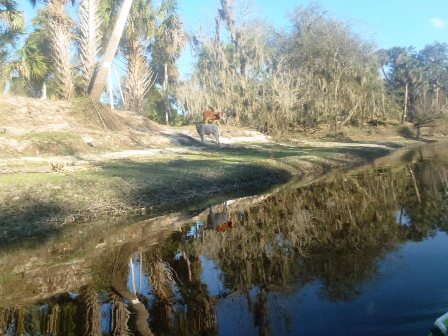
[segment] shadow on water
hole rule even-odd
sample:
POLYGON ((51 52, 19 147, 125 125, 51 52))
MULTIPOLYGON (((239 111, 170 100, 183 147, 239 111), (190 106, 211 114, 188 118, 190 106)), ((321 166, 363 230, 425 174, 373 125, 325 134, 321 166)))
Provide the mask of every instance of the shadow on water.
MULTIPOLYGON (((10 306, 0 311, 0 333, 11 330, 11 336, 25 333, 65 334, 113 335, 132 333, 144 335, 156 335, 275 334, 319 334, 331 330, 336 335, 358 335, 347 321, 367 324, 362 326, 365 334, 374 335, 388 333, 403 335, 428 331, 438 312, 417 311, 424 319, 395 327, 389 324, 378 330, 384 321, 376 319, 375 307, 369 304, 367 311, 362 304, 373 283, 375 288, 381 288, 380 283, 394 277, 391 270, 384 272, 384 261, 408 246, 416 249, 420 242, 426 243, 429 251, 443 251, 434 244, 439 234, 448 231, 448 161, 445 154, 439 156, 424 147, 418 155, 422 159, 386 166, 354 174, 336 173, 318 183, 299 188, 292 188, 253 199, 223 203, 209 208, 178 230, 170 229, 160 220, 160 228, 167 227, 165 234, 150 234, 141 223, 125 232, 108 232, 109 237, 115 235, 118 243, 105 249, 92 250, 94 261, 90 270, 92 280, 75 293, 50 296, 33 305, 10 306), (317 310, 325 311, 332 316, 308 315, 317 310), (335 310, 343 311, 353 306, 348 314, 340 317, 335 310), (316 292, 316 298, 311 301, 311 290, 316 292)), ((399 280, 393 288, 377 290, 375 301, 379 306, 382 299, 388 302, 388 294, 395 304, 384 310, 392 316, 397 310, 406 315, 415 311, 405 311, 414 305, 411 299, 393 296, 403 287, 410 296, 419 291, 410 274, 406 274, 408 267, 397 268, 411 284, 399 280)), ((442 303, 437 286, 446 283, 447 272, 435 253, 437 269, 425 269, 427 273, 417 283, 428 281, 428 288, 434 287, 436 297, 427 292, 415 305, 422 308, 432 304, 440 310, 442 303)), ((176 163, 164 167, 170 175, 177 172, 176 163)), ((138 177, 141 168, 138 164, 128 174, 138 177)), ((17 280, 1 279, 0 290, 9 283, 17 280)), ((417 260, 424 250, 411 255, 411 260, 417 260)))

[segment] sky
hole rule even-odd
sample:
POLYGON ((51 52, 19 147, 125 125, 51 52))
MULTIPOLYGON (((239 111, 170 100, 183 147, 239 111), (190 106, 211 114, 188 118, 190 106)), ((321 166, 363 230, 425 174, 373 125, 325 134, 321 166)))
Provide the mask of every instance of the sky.
MULTIPOLYGON (((313 3, 318 3, 333 17, 339 18, 350 23, 355 31, 368 41, 374 41, 378 48, 388 48, 396 46, 413 46, 418 50, 435 41, 448 43, 448 0, 322 0, 318 1, 304 0, 251 0, 256 16, 265 19, 268 23, 280 28, 289 28, 288 14, 299 6, 306 6, 313 3)), ((186 27, 188 31, 196 31, 201 23, 204 27, 207 18, 213 18, 216 14, 216 10, 219 6, 219 0, 179 0, 179 8, 186 27)), ((184 73, 191 69, 192 59, 187 50, 179 62, 180 72, 184 73)))
MULTIPOLYGON (((329 15, 349 22, 357 33, 367 40, 374 41, 379 48, 389 48, 395 46, 413 46, 418 50, 435 41, 448 43, 448 0, 322 0, 318 1, 304 0, 234 0, 252 3, 254 15, 279 28, 288 28, 289 24, 288 13, 300 5, 305 6, 311 3, 318 3, 328 11, 329 15)), ((220 0, 178 0, 180 14, 183 19, 187 31, 191 33, 199 30, 199 25, 206 29, 213 25, 213 19, 219 6, 220 0)), ((191 69, 193 60, 190 52, 186 50, 178 63, 180 72, 184 78, 191 69)), ((19 6, 25 11, 28 23, 34 12, 29 4, 29 0, 18 0, 19 6)))

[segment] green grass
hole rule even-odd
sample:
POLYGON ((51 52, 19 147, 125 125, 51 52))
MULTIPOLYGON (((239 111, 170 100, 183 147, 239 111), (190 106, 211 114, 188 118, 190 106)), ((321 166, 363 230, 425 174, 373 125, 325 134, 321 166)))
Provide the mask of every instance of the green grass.
POLYGON ((35 132, 30 132, 25 134, 20 137, 22 139, 38 141, 58 141, 71 140, 76 141, 81 139, 80 135, 72 132, 50 131, 41 132, 37 132, 33 131, 35 132))
POLYGON ((5 283, 10 283, 16 281, 17 281, 18 275, 19 274, 14 274, 8 273, 6 274, 0 274, 0 285, 7 284, 5 283))
POLYGON ((187 151, 183 154, 169 154, 148 159, 122 160, 113 160, 100 163, 100 169, 71 172, 49 173, 23 173, 0 175, 0 245, 12 244, 16 241, 51 235, 63 229, 62 224, 89 220, 107 215, 130 214, 143 208, 145 213, 150 216, 202 207, 228 199, 266 192, 276 185, 289 181, 293 176, 316 175, 334 167, 385 154, 378 149, 360 148, 314 148, 285 146, 272 144, 259 144, 245 147, 240 146, 219 148, 207 148, 199 152, 187 151))

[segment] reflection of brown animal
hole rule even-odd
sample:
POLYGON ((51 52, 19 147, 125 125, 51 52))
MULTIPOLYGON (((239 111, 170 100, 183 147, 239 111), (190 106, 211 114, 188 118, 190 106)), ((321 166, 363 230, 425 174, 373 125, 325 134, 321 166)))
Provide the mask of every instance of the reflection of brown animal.
POLYGON ((203 113, 203 120, 206 125, 210 120, 215 123, 219 123, 223 114, 221 113, 223 112, 205 111, 203 113))
POLYGON ((233 225, 232 221, 228 220, 230 221, 227 221, 227 222, 223 224, 217 225, 215 229, 216 229, 217 232, 224 232, 233 227, 233 225))
POLYGON ((222 212, 214 213, 213 212, 211 206, 209 209, 209 213, 207 217, 206 228, 209 229, 214 229, 219 232, 224 232, 233 227, 233 224, 231 220, 229 220, 229 215, 227 211, 227 205, 225 201, 222 208, 222 212))

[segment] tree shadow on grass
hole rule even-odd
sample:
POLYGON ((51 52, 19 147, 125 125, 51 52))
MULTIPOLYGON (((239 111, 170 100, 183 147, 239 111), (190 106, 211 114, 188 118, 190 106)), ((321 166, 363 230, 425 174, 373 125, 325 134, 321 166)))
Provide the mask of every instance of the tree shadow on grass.
POLYGON ((324 154, 328 153, 337 154, 349 154, 353 156, 360 157, 358 158, 366 160, 370 160, 389 154, 392 150, 387 148, 381 147, 367 147, 339 146, 341 147, 329 148, 314 148, 311 150, 321 155, 319 156, 325 156, 324 154))
POLYGON ((189 160, 179 159, 166 162, 145 162, 123 161, 104 164, 100 173, 105 178, 121 177, 134 186, 129 196, 130 202, 136 207, 150 206, 153 216, 175 211, 188 211, 210 205, 229 198, 233 198, 266 192, 275 185, 286 182, 293 176, 285 170, 260 164, 252 164, 243 162, 235 164, 224 161, 200 160, 189 160))
POLYGON ((62 217, 70 213, 69 209, 64 205, 53 202, 42 201, 35 197, 30 198, 28 197, 27 201, 22 203, 20 209, 13 209, 4 204, 0 205, 0 249, 24 244, 26 242, 37 242, 44 241, 48 237, 56 234, 61 230, 60 226, 52 224, 52 220, 56 217, 62 217))
POLYGON ((177 145, 182 146, 186 146, 188 147, 200 145, 201 143, 200 141, 188 135, 179 132, 179 133, 170 134, 168 133, 160 133, 164 136, 177 145))
POLYGON ((349 154, 353 156, 368 160, 389 154, 391 152, 391 148, 381 147, 354 146, 350 145, 344 146, 344 145, 329 147, 308 147, 286 146, 274 144, 263 144, 262 146, 252 147, 229 147, 223 148, 218 152, 227 155, 237 155, 241 154, 245 157, 253 159, 279 159, 297 156, 306 156, 313 155, 321 157, 324 157, 328 154, 349 154))

